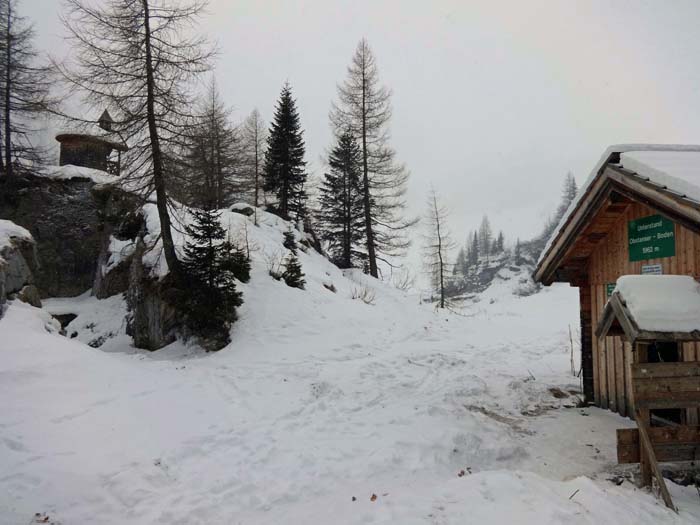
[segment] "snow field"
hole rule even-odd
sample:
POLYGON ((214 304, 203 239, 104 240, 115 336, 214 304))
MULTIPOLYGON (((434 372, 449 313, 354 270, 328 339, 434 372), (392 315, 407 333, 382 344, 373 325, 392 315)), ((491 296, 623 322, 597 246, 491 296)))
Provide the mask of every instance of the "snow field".
MULTIPOLYGON (((267 275, 270 262, 285 253, 281 243, 287 223, 263 212, 260 227, 239 213, 224 213, 233 235, 242 235, 246 225, 254 262, 251 283, 239 285, 245 296, 229 347, 213 355, 179 342, 151 354, 132 348, 123 328, 124 304, 120 297, 99 301, 90 296, 46 301, 43 311, 14 301, 0 323, 0 397, 7 402, 0 404, 0 523, 28 523, 37 511, 64 525, 83 523, 193 524, 228 523, 403 523, 698 523, 700 504, 694 489, 670 485, 681 514, 674 515, 649 494, 624 481, 619 487, 607 480, 614 470, 614 429, 632 424, 606 411, 573 408, 578 380, 570 375, 569 327, 577 327, 577 290, 558 285, 526 298, 513 295, 524 275, 505 270, 478 302, 467 306, 459 313, 439 312, 410 295, 353 271, 344 273, 312 251, 298 253, 307 280, 306 291, 291 288, 267 275), (78 314, 63 337, 48 312, 78 314), (374 291, 373 305, 351 298, 364 287, 374 291), (106 341, 97 349, 86 345, 102 337, 106 341)), ((149 255, 158 269, 159 257, 156 249, 149 255)))

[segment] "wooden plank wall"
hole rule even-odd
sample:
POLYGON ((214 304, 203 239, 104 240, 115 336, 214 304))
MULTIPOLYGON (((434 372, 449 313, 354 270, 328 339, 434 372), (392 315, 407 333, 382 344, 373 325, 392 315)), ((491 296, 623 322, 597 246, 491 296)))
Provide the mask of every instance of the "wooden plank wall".
MULTIPOLYGON (((641 265, 661 263, 664 274, 684 274, 700 278, 700 236, 677 224, 675 229, 676 241, 676 255, 672 257, 630 263, 627 246, 628 224, 630 220, 657 214, 654 210, 640 203, 632 203, 613 228, 591 254, 589 264, 589 280, 591 291, 592 327, 594 331, 600 318, 607 299, 606 292, 606 284, 615 282, 619 276, 631 274, 641 274, 641 265)), ((632 417, 630 365, 633 359, 631 346, 619 337, 607 337, 600 341, 592 334, 594 396, 596 405, 632 417)), ((683 356, 685 361, 700 360, 700 343, 686 343, 683 347, 683 356)), ((687 424, 698 424, 700 411, 696 409, 688 409, 687 424)))

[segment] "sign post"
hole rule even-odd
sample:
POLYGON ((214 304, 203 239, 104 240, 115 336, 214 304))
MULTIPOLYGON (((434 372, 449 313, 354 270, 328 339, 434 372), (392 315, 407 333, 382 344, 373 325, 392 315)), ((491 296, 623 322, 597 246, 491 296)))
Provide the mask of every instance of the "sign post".
POLYGON ((673 222, 659 214, 650 216, 629 221, 628 226, 628 249, 630 262, 640 261, 667 257, 671 257, 675 255, 675 227, 673 222))

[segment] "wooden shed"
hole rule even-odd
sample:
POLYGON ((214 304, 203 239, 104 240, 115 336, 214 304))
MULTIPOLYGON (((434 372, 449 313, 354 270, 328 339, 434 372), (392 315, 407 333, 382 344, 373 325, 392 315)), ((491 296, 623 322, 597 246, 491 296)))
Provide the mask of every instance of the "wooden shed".
POLYGON ((59 165, 72 165, 86 167, 105 171, 115 175, 119 174, 121 166, 121 153, 129 149, 119 135, 112 130, 113 120, 106 109, 96 123, 85 126, 84 129, 62 132, 56 135, 56 139, 60 144, 60 152, 59 165), (115 159, 112 151, 117 151, 115 159))
MULTIPOLYGON (((560 223, 541 256, 534 274, 536 280, 546 285, 556 282, 565 282, 579 288, 581 333, 581 352, 584 394, 587 401, 627 416, 634 417, 632 382, 633 346, 622 330, 612 330, 599 340, 594 332, 602 318, 619 277, 626 275, 686 275, 698 279, 700 275, 700 146, 625 145, 608 148, 560 223)), ((681 362, 700 360, 700 344, 693 340, 664 342, 665 359, 676 359, 681 362)), ((684 424, 698 425, 698 409, 694 408, 683 412, 684 424)))

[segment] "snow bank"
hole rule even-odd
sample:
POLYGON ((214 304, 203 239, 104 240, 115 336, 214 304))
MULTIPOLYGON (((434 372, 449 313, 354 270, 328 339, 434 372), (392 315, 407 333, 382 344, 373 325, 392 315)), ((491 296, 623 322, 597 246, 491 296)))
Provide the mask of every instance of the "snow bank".
POLYGON ((12 239, 18 239, 28 241, 32 241, 33 239, 30 232, 26 229, 8 220, 0 219, 0 250, 11 245, 12 239))
POLYGON ((37 176, 58 180, 87 179, 99 184, 104 184, 117 182, 120 178, 100 170, 85 167, 70 165, 64 165, 62 166, 50 166, 36 172, 37 176))
POLYGON ((620 277, 617 281, 616 290, 620 293, 637 325, 643 330, 666 332, 678 331, 683 332, 689 332, 700 329, 700 284, 690 276, 676 275, 628 275, 620 277))
MULTIPOLYGON (((695 489, 669 485, 682 514, 677 516, 626 481, 619 487, 608 481, 615 459, 615 429, 633 424, 617 415, 595 409, 575 410, 579 379, 570 373, 569 328, 579 325, 577 289, 557 284, 527 298, 514 295, 524 275, 504 270, 478 301, 455 313, 436 310, 413 296, 356 271, 342 271, 311 249, 297 252, 308 283, 303 291, 270 278, 268 271, 288 253, 281 243, 291 224, 259 210, 257 227, 251 217, 224 210, 221 220, 235 242, 248 242, 253 263, 250 282, 239 285, 245 299, 231 333, 232 344, 213 355, 179 342, 151 354, 132 348, 123 328, 124 304, 120 296, 101 301, 89 296, 46 301, 44 311, 14 301, 0 324, 0 399, 13 400, 0 406, 0 522, 27 523, 39 512, 58 523, 251 523, 260 524, 357 523, 444 524, 517 522, 522 523, 697 523, 700 512, 695 489), (77 314, 62 338, 48 314, 77 314)), ((158 229, 154 206, 147 205, 148 236, 155 241, 158 229)), ((147 254, 156 272, 164 270, 159 246, 147 254)), ((174 231, 178 247, 185 239, 174 231)))

